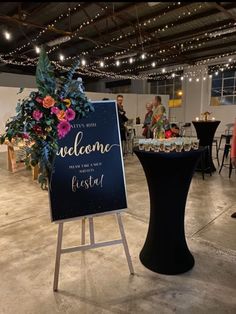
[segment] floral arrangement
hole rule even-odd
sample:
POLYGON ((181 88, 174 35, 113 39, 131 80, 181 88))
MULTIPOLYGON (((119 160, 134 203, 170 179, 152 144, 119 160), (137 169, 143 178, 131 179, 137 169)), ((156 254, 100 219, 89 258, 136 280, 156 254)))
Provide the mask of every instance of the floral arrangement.
POLYGON ((38 180, 41 185, 42 189, 47 189, 47 182, 51 172, 53 163, 58 147, 58 140, 66 136, 69 132, 71 128, 71 122, 76 119, 86 116, 90 112, 95 110, 92 105, 88 100, 84 93, 84 88, 81 80, 73 80, 73 76, 79 64, 79 59, 74 63, 71 69, 66 76, 59 77, 57 82, 52 66, 44 49, 42 48, 36 71, 36 80, 38 91, 31 92, 27 98, 19 101, 16 108, 16 115, 7 121, 5 132, 0 138, 0 143, 23 141, 25 142, 26 156, 25 162, 27 166, 34 166, 39 165, 39 175, 38 180))

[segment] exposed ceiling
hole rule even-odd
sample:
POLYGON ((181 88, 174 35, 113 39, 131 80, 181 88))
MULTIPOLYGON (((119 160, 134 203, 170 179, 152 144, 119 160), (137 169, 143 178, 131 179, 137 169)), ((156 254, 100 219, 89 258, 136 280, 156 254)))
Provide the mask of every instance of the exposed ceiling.
POLYGON ((0 7, 1 40, 0 51, 0 71, 27 74, 34 74, 38 56, 34 47, 44 45, 50 59, 58 70, 66 69, 77 56, 86 60, 86 65, 81 65, 79 72, 83 77, 92 78, 111 77, 116 78, 134 75, 139 76, 146 71, 154 73, 160 73, 161 69, 172 66, 175 70, 181 69, 180 65, 191 65, 223 56, 236 56, 236 3, 232 2, 1 2, 0 7), (7 40, 4 36, 3 31, 8 31, 12 36, 11 40, 7 40), (60 53, 65 57, 63 61, 59 60, 60 53), (132 56, 134 63, 129 63, 132 56), (101 68, 101 61, 105 63, 101 68))

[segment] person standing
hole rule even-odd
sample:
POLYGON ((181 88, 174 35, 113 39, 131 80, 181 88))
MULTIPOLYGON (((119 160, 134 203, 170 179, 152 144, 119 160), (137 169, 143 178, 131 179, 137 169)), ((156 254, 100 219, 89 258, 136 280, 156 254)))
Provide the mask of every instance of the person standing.
POLYGON ((123 99, 124 99, 123 95, 119 95, 121 94, 117 95, 117 99, 118 115, 119 121, 120 133, 122 145, 123 155, 125 154, 126 140, 126 129, 125 124, 128 120, 127 116, 126 118, 126 113, 123 107, 123 99))
POLYGON ((142 135, 147 138, 152 138, 152 132, 150 128, 152 116, 153 114, 152 107, 153 109, 153 104, 151 103, 147 103, 146 105, 147 113, 145 115, 143 126, 143 131, 142 135))
MULTIPOLYGON (((236 167, 236 118, 235 121, 233 132, 233 135, 231 147, 231 159, 232 165, 235 169, 236 167)), ((236 212, 234 212, 231 216, 232 218, 236 218, 236 212)))
POLYGON ((160 96, 155 96, 153 103, 153 113, 151 121, 151 131, 155 133, 165 137, 165 130, 171 129, 170 128, 169 123, 166 116, 166 108, 162 105, 160 96))

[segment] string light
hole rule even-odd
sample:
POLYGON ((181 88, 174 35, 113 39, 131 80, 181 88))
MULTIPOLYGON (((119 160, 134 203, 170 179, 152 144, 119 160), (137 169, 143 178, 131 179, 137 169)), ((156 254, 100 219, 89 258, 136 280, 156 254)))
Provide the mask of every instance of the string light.
POLYGON ((142 52, 141 58, 143 61, 146 57, 147 56, 143 53, 142 52))
POLYGON ((120 61, 118 59, 116 62, 116 66, 119 66, 120 65, 120 61))
POLYGON ((100 61, 100 67, 104 67, 104 65, 105 65, 103 61, 100 61))
POLYGON ((11 32, 10 34, 7 30, 6 32, 5 30, 4 35, 7 40, 10 40, 11 38, 11 32))
POLYGON ((175 77, 175 73, 172 73, 171 77, 172 76, 173 79, 175 77))
POLYGON ((35 50, 38 55, 40 52, 40 48, 37 46, 35 46, 35 50))
POLYGON ((85 66, 86 65, 86 61, 87 60, 83 59, 81 61, 82 66, 85 66))
POLYGON ((129 62, 131 65, 134 61, 134 60, 131 56, 131 58, 129 58, 129 62))
POLYGON ((183 81, 184 77, 182 75, 180 79, 183 81))
POLYGON ((153 61, 151 65, 153 66, 151 67, 153 67, 157 66, 156 65, 155 61, 154 63, 153 61))
POLYGON ((189 78, 189 82, 193 81, 192 80, 192 78, 189 78))
POLYGON ((199 82, 199 78, 196 78, 196 82, 199 82))
POLYGON ((63 54, 60 54, 59 57, 60 61, 64 61, 65 58, 63 54))

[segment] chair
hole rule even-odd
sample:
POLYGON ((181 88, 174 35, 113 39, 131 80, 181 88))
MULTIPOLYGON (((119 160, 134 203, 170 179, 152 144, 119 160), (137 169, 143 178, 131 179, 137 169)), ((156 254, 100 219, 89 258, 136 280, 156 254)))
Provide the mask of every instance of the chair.
POLYGON ((223 167, 228 167, 229 169, 229 179, 231 176, 233 167, 230 156, 231 144, 226 143, 224 149, 221 165, 219 172, 219 174, 220 174, 223 167), (229 163, 225 163, 225 161, 228 157, 229 155, 229 163))
MULTIPOLYGON (((233 135, 233 131, 234 123, 229 123, 225 125, 226 127, 225 131, 220 137, 219 144, 217 152, 217 159, 219 159, 219 151, 222 150, 221 147, 222 140, 225 139, 225 144, 230 144, 230 141, 233 135)), ((225 149, 224 147, 223 151, 225 149)), ((227 153, 228 155, 228 152, 227 153)))

